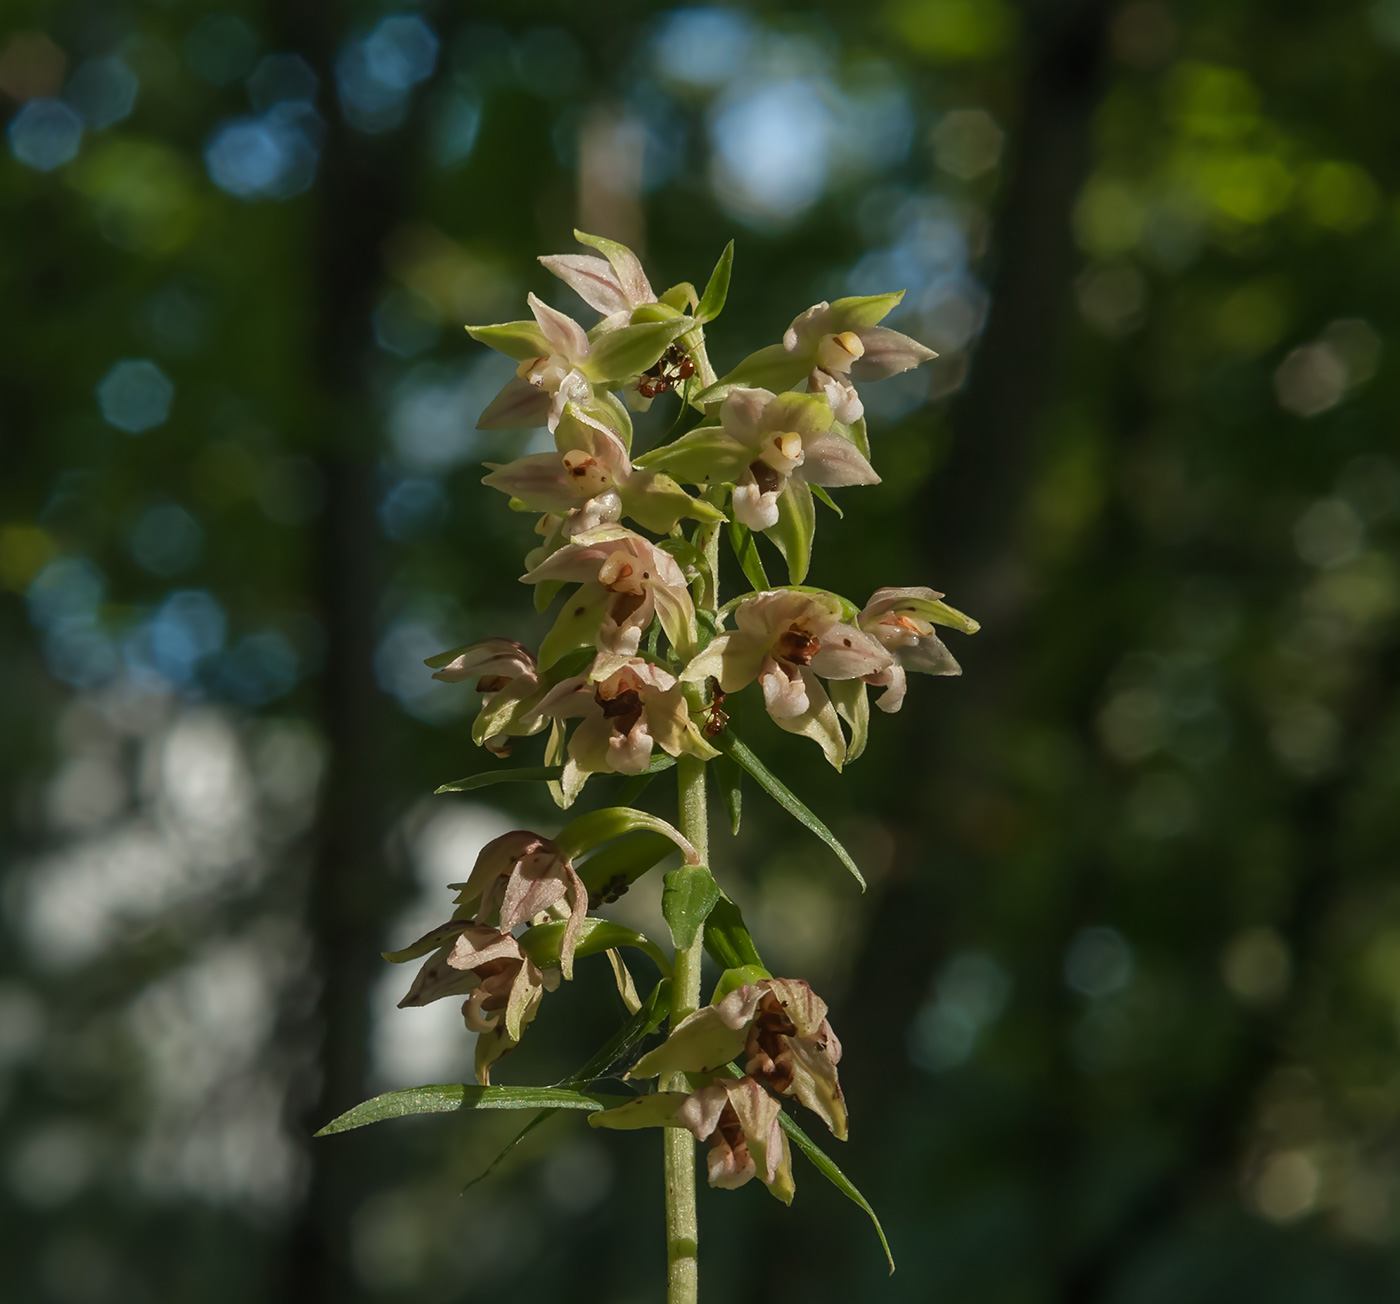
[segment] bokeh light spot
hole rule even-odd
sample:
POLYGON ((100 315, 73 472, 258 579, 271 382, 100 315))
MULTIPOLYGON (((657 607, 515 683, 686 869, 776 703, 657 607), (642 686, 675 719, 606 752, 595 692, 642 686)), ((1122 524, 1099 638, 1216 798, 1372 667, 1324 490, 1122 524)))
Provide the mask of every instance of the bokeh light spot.
POLYGON ((245 77, 252 67, 258 44, 257 35, 246 21, 234 14, 210 14, 201 19, 185 38, 186 56, 193 71, 202 79, 215 85, 229 85, 245 77))
POLYGON ((65 98, 79 113, 90 129, 101 130, 125 119, 133 112, 141 80, 118 55, 87 61, 78 69, 65 91, 65 98))
POLYGON ((739 10, 715 7, 675 9, 662 19, 653 38, 653 57, 661 76, 681 87, 699 90, 714 90, 743 72, 753 41, 752 21, 739 10))
POLYGON ((129 433, 138 433, 162 424, 168 418, 174 394, 174 385, 155 364, 148 360, 124 360, 114 365, 97 387, 98 402, 104 419, 110 424, 129 433))
POLYGON ((1117 930, 1105 927, 1093 927, 1079 930, 1066 952, 1064 964, 1064 980, 1072 990, 1092 998, 1109 996, 1124 990, 1131 981, 1134 967, 1132 949, 1117 930))
POLYGON ((39 99, 28 102, 14 118, 7 130, 11 151, 18 160, 39 171, 50 171, 72 160, 79 151, 83 130, 83 120, 72 107, 56 99, 39 99))
POLYGON ((322 122, 314 110, 302 102, 290 101, 279 103, 261 117, 235 119, 219 125, 206 147, 204 156, 210 177, 221 189, 243 200, 284 199, 306 191, 315 176, 322 122))
POLYGON ((173 575, 189 568, 198 562, 203 551, 204 531, 193 515, 177 503, 162 503, 149 508, 140 518, 131 533, 130 546, 134 558, 143 568, 157 575, 173 575))

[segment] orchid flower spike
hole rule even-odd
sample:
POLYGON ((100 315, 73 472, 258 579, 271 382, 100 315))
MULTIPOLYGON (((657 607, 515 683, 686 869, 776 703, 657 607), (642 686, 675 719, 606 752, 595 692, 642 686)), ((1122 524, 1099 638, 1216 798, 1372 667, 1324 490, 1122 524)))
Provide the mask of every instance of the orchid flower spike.
POLYGON ((895 658, 894 664, 865 678, 866 682, 886 690, 876 700, 876 706, 890 714, 900 709, 906 693, 906 671, 937 675, 961 675, 961 668, 935 631, 935 625, 945 625, 965 633, 975 633, 980 627, 976 621, 944 603, 942 594, 925 587, 887 587, 876 591, 857 618, 858 627, 878 640, 895 658))
POLYGON ((520 643, 501 638, 492 638, 456 648, 429 659, 424 663, 435 670, 433 678, 451 683, 477 678, 476 690, 486 695, 472 730, 473 741, 499 757, 510 756, 509 737, 529 736, 543 729, 543 720, 524 718, 537 704, 545 692, 533 654, 520 643))
POLYGON ((603 670, 566 679, 548 692, 536 709, 540 715, 561 719, 583 717, 570 738, 561 786, 567 802, 573 801, 591 773, 641 774, 648 768, 656 747, 674 758, 683 752, 708 761, 718 754, 692 721, 683 688, 669 672, 638 658, 628 658, 612 669, 613 658, 601 658, 603 670))
POLYGON ((697 1010, 676 1026, 665 1043, 642 1057, 627 1076, 644 1079, 675 1070, 693 1073, 710 1073, 742 1055, 745 1073, 784 1095, 792 1096, 819 1116, 838 1139, 845 1140, 848 1128, 847 1112, 837 1073, 842 1048, 827 1019, 827 1006, 803 979, 770 978, 735 988, 720 1001, 697 1010))
POLYGON ((619 520, 624 514, 655 533, 669 533, 683 516, 716 524, 724 519, 723 513, 707 502, 691 498, 668 474, 634 468, 621 435, 573 403, 566 404, 555 432, 557 451, 524 457, 503 465, 490 464, 492 473, 482 482, 510 495, 531 510, 562 516, 564 536, 573 536, 619 520))
POLYGON ((638 653, 642 634, 657 617, 669 643, 683 657, 695 646, 695 614, 685 577, 675 558, 640 535, 617 525, 606 525, 576 536, 524 576, 525 583, 556 581, 581 585, 569 599, 542 647, 541 664, 548 667, 567 651, 595 642, 600 651, 625 659, 638 653))
POLYGON ((756 679, 761 683, 767 711, 783 730, 813 738, 822 748, 828 761, 839 770, 847 753, 837 714, 819 677, 835 680, 860 679, 893 666, 895 657, 868 633, 842 622, 842 604, 830 594, 771 589, 746 597, 735 610, 736 631, 718 635, 686 668, 681 678, 687 682, 702 682, 713 675, 725 693, 738 691, 756 679))
POLYGON ((640 261, 632 250, 620 243, 577 231, 573 234, 579 243, 598 249, 605 257, 586 255, 549 255, 540 257, 538 261, 568 285, 603 316, 600 326, 603 330, 614 329, 628 323, 635 308, 658 301, 640 261))
POLYGON ((430 953, 398 1007, 422 1006, 446 996, 468 994, 461 1011, 468 1029, 477 1033, 476 1074, 480 1084, 489 1086, 490 1066, 517 1045, 537 1012, 545 990, 555 990, 560 978, 557 970, 541 971, 522 951, 511 933, 464 920, 454 920, 433 930, 405 950, 384 954, 390 962, 401 963, 430 953))
POLYGON ((789 1144, 780 1124, 781 1104, 750 1076, 736 1079, 721 1079, 690 1093, 662 1092, 642 1096, 619 1107, 590 1114, 591 1126, 624 1130, 658 1126, 683 1127, 708 1144, 707 1171, 710 1186, 734 1190, 758 1176, 776 1198, 789 1205, 795 1192, 789 1144))

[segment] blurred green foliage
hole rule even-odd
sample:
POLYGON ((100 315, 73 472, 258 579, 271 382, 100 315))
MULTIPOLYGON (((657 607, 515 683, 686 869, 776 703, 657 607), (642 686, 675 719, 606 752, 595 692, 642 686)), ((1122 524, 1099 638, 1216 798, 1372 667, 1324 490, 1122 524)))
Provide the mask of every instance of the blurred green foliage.
MULTIPOLYGON (((576 310, 532 257, 571 249, 575 224, 636 243, 663 284, 702 278, 733 235, 737 274, 712 347, 721 371, 818 298, 907 287, 899 321, 944 356, 869 393, 879 486, 844 495, 845 522, 824 517, 812 579, 859 599, 878 584, 933 584, 984 622, 957 680, 922 681, 842 779, 736 700, 741 733, 858 854, 870 891, 752 789, 728 877, 772 965, 813 979, 845 1044, 853 1139, 838 1157, 884 1218, 901 1271, 889 1281, 865 1220, 800 1165, 795 1209, 770 1209, 762 1191, 701 1192, 708 1295, 963 1301, 1382 1300, 1400 1291, 1400 799, 1397 321, 1400 281, 1400 121, 1386 109, 1400 54, 1400 6, 1378 3, 938 0, 727 7, 146 3, 12 2, 0 19, 7 152, 1 158, 0 547, 5 879, 0 970, 0 1247, 8 1297, 29 1302, 466 1299, 562 1295, 614 1304, 653 1299, 663 1251, 654 1136, 598 1137, 567 1116, 538 1129, 492 1181, 458 1194, 513 1133, 512 1119, 418 1118, 309 1144, 309 1132, 374 1090, 462 1077, 470 1048, 454 1012, 393 1011, 401 980, 376 955, 434 921, 487 836, 557 814, 514 785, 469 798, 425 795, 483 762, 468 743, 472 693, 430 681, 421 658, 477 636, 536 638, 544 627, 515 578, 532 533, 477 477, 522 440, 471 429, 502 375, 460 326, 513 316, 526 288, 576 310)), ((622 1020, 608 974, 589 972, 545 1007, 502 1079, 552 1081, 576 1069, 622 1020)), ((642 884, 613 908, 630 923, 657 917, 660 885, 642 884)))

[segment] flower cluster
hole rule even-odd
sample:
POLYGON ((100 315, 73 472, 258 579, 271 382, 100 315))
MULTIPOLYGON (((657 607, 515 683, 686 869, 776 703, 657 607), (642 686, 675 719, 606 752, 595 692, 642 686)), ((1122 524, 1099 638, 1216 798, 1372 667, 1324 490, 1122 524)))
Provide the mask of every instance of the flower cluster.
MULTIPOLYGON (((440 680, 474 683, 482 698, 472 741, 504 759, 516 740, 546 732, 541 768, 504 776, 545 779, 558 805, 571 806, 592 776, 627 775, 636 784, 673 765, 691 799, 681 821, 692 842, 658 818, 621 806, 580 816, 553 838, 518 830, 488 844, 460 889, 453 918, 389 960, 424 960, 402 1005, 463 995, 466 1026, 476 1033, 477 1078, 488 1091, 491 1066, 520 1041, 546 993, 573 976, 576 959, 605 950, 634 1023, 626 1081, 662 1084, 613 1109, 585 1099, 598 1128, 683 1127, 707 1145, 710 1183, 733 1188, 757 1177, 785 1203, 794 1195, 785 1100, 798 1102, 844 1140, 849 1121, 836 1070, 842 1053, 823 1002, 804 980, 775 977, 763 965, 739 914, 704 865, 704 765, 728 751, 762 784, 773 778, 739 742, 720 704, 758 684, 754 698, 781 729, 811 739, 838 770, 865 749, 871 687, 883 713, 901 709, 910 671, 939 676, 961 673, 938 629, 974 633, 978 626, 929 587, 879 587, 863 605, 807 583, 819 503, 834 508, 831 491, 879 484, 859 386, 901 373, 935 355, 913 339, 883 325, 902 293, 850 297, 808 308, 776 342, 717 377, 704 333, 725 304, 732 245, 701 294, 686 282, 657 294, 632 250, 607 239, 576 233, 592 253, 541 258, 600 318, 589 328, 530 294, 530 319, 468 329, 473 337, 515 360, 517 371, 480 417, 482 429, 548 429, 554 448, 489 466, 484 483, 538 519, 522 577, 541 612, 558 607, 535 651, 505 637, 457 647, 428 662, 440 680), (589 914, 650 869, 673 843, 685 853, 687 878, 668 882, 663 906, 690 989, 665 992, 671 966, 654 942, 589 914), (671 434, 634 451, 633 415, 673 391, 681 402, 671 434), (574 859, 608 838, 644 828, 667 835, 660 852, 574 859), (656 960, 663 976, 644 1007, 616 946, 638 945, 656 960), (725 968, 710 1004, 699 1006, 699 948, 703 943, 725 968), (722 602, 719 544, 726 537, 748 587, 722 602), (667 1000, 673 1015, 669 1036, 638 1058, 635 1045, 660 1022, 667 1000), (767 567, 782 564, 787 583, 772 583, 767 567)), ((796 798, 781 784, 767 786, 792 811, 796 798)), ((490 772, 456 786, 491 782, 490 772)))

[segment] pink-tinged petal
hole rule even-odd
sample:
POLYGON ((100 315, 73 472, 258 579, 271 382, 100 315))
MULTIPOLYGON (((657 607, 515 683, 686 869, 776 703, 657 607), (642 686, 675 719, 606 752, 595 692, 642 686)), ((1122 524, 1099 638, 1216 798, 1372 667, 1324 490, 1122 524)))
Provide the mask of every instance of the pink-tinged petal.
POLYGON ((508 382, 482 413, 477 423, 477 429, 513 429, 543 426, 547 423, 551 405, 551 395, 516 376, 508 382))
POLYGON ((696 644, 694 608, 688 589, 682 584, 655 584, 650 589, 656 614, 659 619, 665 636, 678 657, 688 657, 696 644))
POLYGON ((790 353, 813 349, 820 338, 832 329, 830 322, 831 316, 829 303, 823 301, 811 307, 795 318, 783 337, 783 347, 790 353))
POLYGON ((735 619, 739 629, 757 638, 766 639, 769 645, 796 624, 818 638, 839 621, 841 610, 840 602, 831 595, 793 592, 789 590, 766 590, 745 598, 736 610, 735 619))
POLYGON ((873 594, 861 612, 861 623, 865 624, 888 612, 905 605, 912 601, 927 603, 939 602, 945 595, 928 587, 912 586, 910 587, 882 587, 873 594))
POLYGON ((583 255, 551 255, 538 258, 541 263, 578 293, 589 305, 602 314, 629 313, 631 307, 615 272, 605 259, 583 255))
POLYGON ((852 364, 850 374, 855 381, 873 381, 899 374, 937 356, 935 352, 908 336, 885 327, 871 326, 859 330, 860 339, 865 349, 863 356, 852 364))
POLYGON ((807 686, 798 668, 770 658, 766 659, 760 672, 759 677, 767 711, 778 722, 803 717, 811 708, 807 686))
POLYGON ((735 387, 729 390, 721 407, 720 418, 725 432, 745 447, 756 448, 764 432, 763 416, 766 408, 776 396, 768 389, 735 387))
POLYGON ((795 473, 809 483, 825 487, 835 487, 878 484, 880 477, 851 441, 836 434, 826 433, 807 437, 803 442, 805 457, 802 467, 795 473))
POLYGON ((578 502, 558 453, 542 453, 521 458, 505 464, 492 465, 491 473, 482 479, 482 483, 506 493, 524 503, 533 511, 564 513, 573 509, 578 502))
POLYGON ((895 658, 878 639, 850 625, 838 624, 822 635, 821 648, 813 657, 810 664, 813 671, 827 679, 853 679, 876 673, 892 664, 895 658))
POLYGON ((718 1125, 720 1117, 730 1101, 722 1083, 714 1083, 693 1092, 671 1115, 683 1126, 690 1130, 697 1140, 706 1141, 714 1132, 718 1125))
POLYGON ((398 1008, 411 1008, 424 1006, 444 997, 468 994, 480 984, 477 974, 450 967, 447 962, 451 949, 445 947, 427 959, 416 975, 407 994, 398 1003, 398 1008))
POLYGON ((576 676, 563 681, 550 690, 535 708, 534 715, 561 718, 570 718, 587 714, 593 697, 591 684, 586 676, 576 676))
POLYGON ((567 360, 571 365, 586 361, 590 352, 590 345, 585 330, 570 317, 545 303, 532 293, 527 296, 527 301, 542 332, 555 353, 567 360))
POLYGON ((574 731, 569 740, 569 755, 582 771, 589 773, 606 773, 610 771, 610 740, 612 736, 612 725, 589 694, 590 709, 585 718, 574 731))
POLYGON ((538 583, 548 581, 557 581, 567 583, 582 583, 596 580, 600 566, 613 549, 605 545, 591 545, 580 543, 577 538, 573 542, 558 549, 521 579, 526 583, 538 583))
POLYGON ((520 859, 552 845, 535 833, 525 830, 515 830, 491 840, 480 851, 467 882, 462 889, 459 902, 465 904, 476 900, 489 901, 492 897, 492 889, 500 879, 508 875, 520 859))
POLYGON ((426 660, 425 664, 436 671, 433 678, 448 682, 457 682, 476 677, 502 677, 510 679, 534 676, 536 667, 534 657, 523 645, 508 639, 492 638, 460 647, 426 660))
POLYGON ((453 968, 460 970, 476 969, 495 960, 522 958, 516 939, 509 934, 496 929, 481 927, 474 927, 463 932, 458 938, 447 959, 447 963, 453 968))

